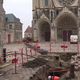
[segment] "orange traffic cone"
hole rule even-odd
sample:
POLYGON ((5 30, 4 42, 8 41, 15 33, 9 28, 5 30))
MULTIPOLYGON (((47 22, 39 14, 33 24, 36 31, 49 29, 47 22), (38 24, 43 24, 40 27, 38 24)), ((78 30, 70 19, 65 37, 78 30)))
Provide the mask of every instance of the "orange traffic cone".
POLYGON ((60 80, 60 77, 56 76, 54 76, 52 80, 60 80))

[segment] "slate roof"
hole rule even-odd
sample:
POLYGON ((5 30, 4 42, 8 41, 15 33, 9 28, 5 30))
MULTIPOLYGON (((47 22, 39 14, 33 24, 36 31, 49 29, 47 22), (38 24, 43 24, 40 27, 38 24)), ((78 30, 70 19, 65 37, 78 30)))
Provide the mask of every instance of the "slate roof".
POLYGON ((6 14, 6 22, 18 22, 16 21, 20 22, 20 19, 15 17, 15 15, 11 14, 6 14))

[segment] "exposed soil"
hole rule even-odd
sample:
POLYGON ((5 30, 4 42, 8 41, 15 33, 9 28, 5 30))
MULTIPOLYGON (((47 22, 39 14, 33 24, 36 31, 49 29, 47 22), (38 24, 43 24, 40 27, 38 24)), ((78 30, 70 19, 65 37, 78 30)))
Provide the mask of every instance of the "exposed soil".
POLYGON ((37 58, 33 60, 23 64, 24 67, 30 68, 34 68, 39 67, 43 65, 46 65, 48 61, 49 60, 46 60, 42 58, 37 58))

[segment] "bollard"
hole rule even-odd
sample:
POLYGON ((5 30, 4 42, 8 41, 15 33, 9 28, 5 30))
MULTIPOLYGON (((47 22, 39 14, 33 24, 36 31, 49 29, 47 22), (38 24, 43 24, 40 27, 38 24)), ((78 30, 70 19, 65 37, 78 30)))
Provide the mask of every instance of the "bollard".
POLYGON ((23 47, 21 50, 21 54, 22 62, 22 67, 24 62, 23 59, 23 47))
POLYGON ((6 62, 6 48, 3 48, 3 60, 5 64, 6 62))

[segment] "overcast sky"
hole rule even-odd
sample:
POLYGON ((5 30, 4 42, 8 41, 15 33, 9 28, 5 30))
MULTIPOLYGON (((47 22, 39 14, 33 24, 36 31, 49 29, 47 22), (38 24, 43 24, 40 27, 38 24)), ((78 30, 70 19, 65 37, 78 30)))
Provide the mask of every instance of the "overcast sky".
POLYGON ((26 26, 31 25, 32 17, 32 0, 4 0, 4 8, 7 14, 8 13, 13 13, 16 17, 20 18, 20 19, 23 24, 23 31, 28 27, 26 26))

